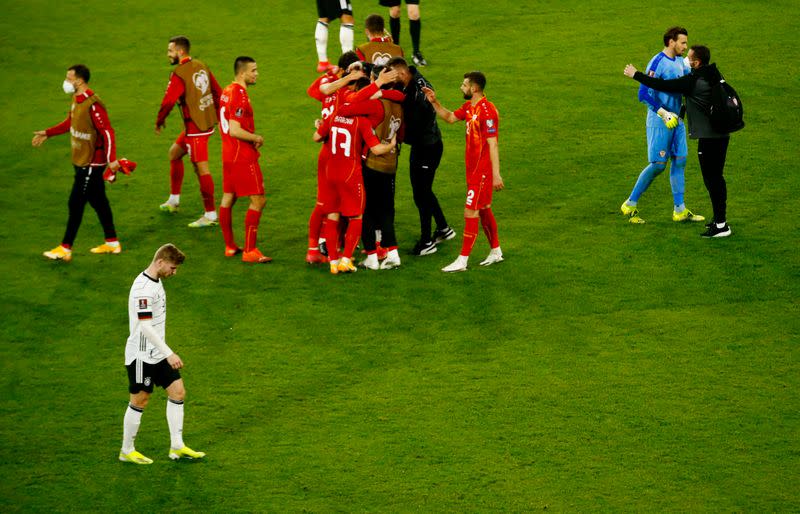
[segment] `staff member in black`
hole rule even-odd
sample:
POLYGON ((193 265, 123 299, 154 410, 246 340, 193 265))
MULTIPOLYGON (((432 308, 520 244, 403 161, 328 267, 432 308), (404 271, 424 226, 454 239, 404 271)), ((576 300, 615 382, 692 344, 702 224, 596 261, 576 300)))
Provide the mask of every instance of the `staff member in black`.
POLYGON ((713 221, 706 225, 706 231, 700 235, 705 238, 730 236, 732 232, 726 221, 727 188, 723 174, 730 134, 715 131, 712 127, 709 115, 711 103, 711 85, 720 80, 721 76, 714 63, 710 63, 710 51, 706 46, 696 45, 689 48, 688 59, 693 72, 680 78, 669 80, 660 79, 648 76, 640 72, 630 63, 625 67, 624 74, 651 88, 664 92, 674 92, 683 94, 686 99, 686 112, 689 123, 689 137, 698 140, 698 158, 705 185, 709 193, 714 215, 713 221))
POLYGON ((435 173, 439 165, 443 151, 441 135, 436 119, 436 113, 420 88, 425 87, 434 88, 413 66, 410 67, 402 57, 394 57, 387 62, 386 68, 398 72, 398 81, 402 85, 405 98, 403 105, 405 128, 404 143, 410 145, 410 176, 414 201, 419 211, 421 235, 412 252, 416 255, 428 255, 436 252, 436 243, 455 238, 455 231, 448 225, 437 198, 432 189, 435 173), (432 219, 436 222, 437 230, 432 234, 432 219))

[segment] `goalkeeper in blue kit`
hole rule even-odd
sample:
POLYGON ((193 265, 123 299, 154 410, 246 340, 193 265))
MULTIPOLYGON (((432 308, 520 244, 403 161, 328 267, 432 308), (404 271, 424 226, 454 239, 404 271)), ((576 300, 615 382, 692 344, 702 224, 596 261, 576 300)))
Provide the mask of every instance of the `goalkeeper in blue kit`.
MULTIPOLYGON (((666 169, 667 161, 671 159, 670 180, 674 206, 672 219, 677 222, 692 221, 704 221, 705 217, 694 214, 685 207, 684 200, 685 179, 684 173, 688 151, 685 127, 678 114, 681 110, 682 98, 680 94, 659 92, 641 85, 639 89, 638 99, 648 107, 646 123, 649 165, 641 172, 629 197, 621 206, 621 212, 633 223, 644 223, 637 208, 638 200, 648 188, 654 179, 666 169)), ((663 35, 664 49, 651 59, 645 71, 647 75, 668 80, 681 77, 690 73, 690 68, 681 57, 688 45, 688 31, 682 27, 672 27, 663 35)))

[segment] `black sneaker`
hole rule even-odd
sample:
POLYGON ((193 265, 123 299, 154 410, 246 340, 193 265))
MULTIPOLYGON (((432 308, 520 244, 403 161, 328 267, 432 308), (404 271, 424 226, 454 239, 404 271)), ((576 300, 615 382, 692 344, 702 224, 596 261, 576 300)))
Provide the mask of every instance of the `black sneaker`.
POLYGON ((732 232, 729 226, 725 222, 724 227, 720 228, 715 224, 707 228, 707 230, 701 234, 701 237, 708 238, 713 238, 726 237, 730 236, 732 232))
POLYGON ((421 256, 428 255, 435 253, 437 250, 436 244, 432 241, 423 241, 421 240, 417 242, 412 251, 413 255, 421 256))
POLYGON ((422 52, 414 52, 413 55, 413 61, 415 65, 420 66, 427 66, 428 64, 427 62, 421 53, 422 52))
POLYGON ((326 241, 323 241, 319 243, 319 251, 323 256, 328 257, 328 252, 327 248, 326 241))
POLYGON ((444 241, 449 240, 454 238, 456 234, 452 228, 448 226, 443 229, 438 229, 434 232, 433 236, 433 240, 436 244, 444 241))

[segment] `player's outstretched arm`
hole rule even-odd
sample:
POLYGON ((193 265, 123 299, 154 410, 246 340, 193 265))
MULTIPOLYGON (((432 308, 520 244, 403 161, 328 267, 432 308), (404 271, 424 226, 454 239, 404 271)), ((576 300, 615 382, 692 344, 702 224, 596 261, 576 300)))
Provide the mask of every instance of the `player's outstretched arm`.
POLYGON ((454 123, 459 120, 454 114, 454 113, 445 108, 441 105, 436 97, 435 93, 430 87, 422 87, 421 89, 429 103, 431 104, 439 117, 450 124, 454 123))

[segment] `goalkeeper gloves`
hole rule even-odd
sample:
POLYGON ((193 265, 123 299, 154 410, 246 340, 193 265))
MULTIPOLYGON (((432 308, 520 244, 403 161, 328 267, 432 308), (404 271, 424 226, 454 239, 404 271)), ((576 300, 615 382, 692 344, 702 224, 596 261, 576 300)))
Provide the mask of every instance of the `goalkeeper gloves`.
POLYGON ((668 129, 673 129, 678 126, 679 122, 678 116, 674 113, 668 111, 663 108, 659 108, 657 112, 658 116, 662 119, 668 129))

